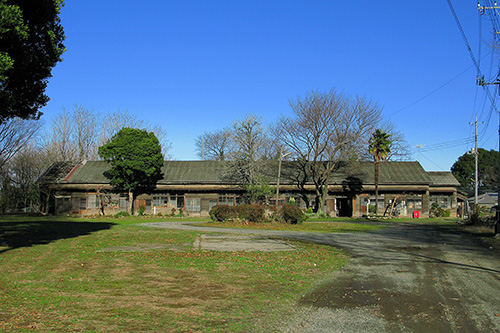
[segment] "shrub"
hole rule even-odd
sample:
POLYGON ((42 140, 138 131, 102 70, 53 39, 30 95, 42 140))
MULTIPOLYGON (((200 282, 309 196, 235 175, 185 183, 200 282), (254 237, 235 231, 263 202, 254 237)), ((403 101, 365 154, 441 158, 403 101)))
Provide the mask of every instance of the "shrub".
POLYGON ((139 216, 143 216, 145 212, 146 209, 145 206, 141 206, 138 210, 138 214, 139 216))
POLYGON ((131 215, 126 211, 121 211, 114 215, 115 218, 125 217, 129 217, 131 215))
POLYGON ((280 215, 283 220, 285 223, 294 224, 299 224, 306 220, 307 217, 302 210, 298 207, 294 205, 290 204, 283 205, 280 211, 280 215))
POLYGON ((260 222, 267 221, 265 214, 265 210, 263 205, 253 204, 245 204, 233 207, 232 207, 234 212, 237 217, 243 220, 250 222, 260 222))
POLYGON ((210 210, 209 214, 212 220, 215 221, 221 222, 229 220, 229 219, 234 217, 234 212, 231 206, 225 205, 216 205, 210 210))

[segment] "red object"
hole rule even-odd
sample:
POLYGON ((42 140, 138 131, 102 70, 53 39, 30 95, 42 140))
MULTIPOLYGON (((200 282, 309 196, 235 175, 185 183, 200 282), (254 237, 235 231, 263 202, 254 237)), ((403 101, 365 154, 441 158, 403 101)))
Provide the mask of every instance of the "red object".
POLYGON ((413 218, 419 218, 419 211, 413 211, 413 218))

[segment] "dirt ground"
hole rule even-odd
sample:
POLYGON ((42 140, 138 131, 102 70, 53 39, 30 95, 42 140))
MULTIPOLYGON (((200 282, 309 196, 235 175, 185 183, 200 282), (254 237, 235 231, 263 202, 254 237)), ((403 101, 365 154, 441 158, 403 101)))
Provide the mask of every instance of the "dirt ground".
MULTIPOLYGON (((485 241, 463 233, 453 227, 411 224, 390 225, 390 227, 370 233, 330 234, 224 229, 216 232, 243 233, 297 239, 331 245, 346 250, 353 258, 340 272, 333 272, 329 278, 305 293, 299 301, 297 315, 284 321, 278 330, 285 332, 500 332, 500 268, 499 241, 485 241)), ((154 223, 149 226, 198 230, 206 233, 210 228, 196 227, 180 223, 154 223)))

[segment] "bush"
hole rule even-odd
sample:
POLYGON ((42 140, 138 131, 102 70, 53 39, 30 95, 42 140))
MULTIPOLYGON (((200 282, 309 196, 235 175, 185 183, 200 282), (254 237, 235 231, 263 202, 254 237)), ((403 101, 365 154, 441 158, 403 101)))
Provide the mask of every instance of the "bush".
POLYGON ((265 214, 265 209, 263 205, 253 204, 244 204, 239 206, 217 205, 212 208, 209 213, 212 220, 215 221, 221 222, 236 218, 251 222, 260 222, 267 221, 265 214))
POLYGON ((114 215, 115 218, 125 217, 129 217, 131 215, 126 211, 121 211, 114 215))
POLYGON ((145 210, 146 210, 145 206, 140 206, 140 208, 138 210, 138 214, 139 216, 143 216, 145 214, 145 210))
POLYGON ((307 217, 302 210, 298 207, 294 205, 290 204, 283 205, 280 211, 280 215, 283 220, 285 223, 294 224, 299 224, 306 220, 307 217))
POLYGON ((237 217, 243 220, 250 222, 260 222, 267 221, 265 217, 265 210, 263 205, 253 204, 245 204, 233 207, 232 207, 234 212, 237 217))
POLYGON ((209 214, 211 218, 213 221, 222 222, 226 221, 234 217, 234 212, 231 206, 225 205, 216 205, 210 210, 209 214))

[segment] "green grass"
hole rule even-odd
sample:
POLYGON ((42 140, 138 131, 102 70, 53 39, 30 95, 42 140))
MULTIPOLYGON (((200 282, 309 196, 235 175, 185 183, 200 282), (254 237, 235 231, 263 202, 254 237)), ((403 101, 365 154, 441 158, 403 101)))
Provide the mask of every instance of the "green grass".
POLYGON ((0 331, 52 331, 123 332, 149 331, 170 332, 190 332, 267 331, 273 328, 273 322, 293 314, 297 299, 310 287, 333 271, 339 269, 348 259, 342 252, 331 247, 295 242, 296 252, 233 252, 193 251, 192 244, 198 233, 144 227, 137 224, 149 220, 141 217, 88 219, 12 216, 0 216, 0 331), (145 249, 160 245, 161 249, 130 252, 101 252, 109 248, 127 246, 145 249))
POLYGON ((231 228, 254 229, 270 230, 289 231, 311 232, 330 233, 361 232, 366 232, 375 230, 385 227, 380 225, 344 222, 305 222, 301 224, 270 223, 257 223, 225 222, 209 222, 207 223, 199 223, 198 226, 206 226, 218 228, 228 227, 231 228))

